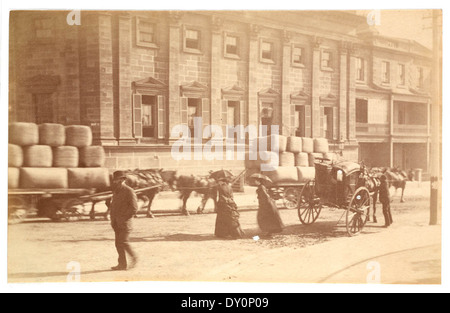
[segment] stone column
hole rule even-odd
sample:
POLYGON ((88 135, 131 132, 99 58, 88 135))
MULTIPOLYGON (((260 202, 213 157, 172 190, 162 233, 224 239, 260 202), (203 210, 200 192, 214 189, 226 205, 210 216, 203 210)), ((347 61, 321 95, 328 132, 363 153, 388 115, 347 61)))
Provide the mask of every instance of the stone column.
POLYGON ((180 96, 179 67, 181 48, 181 22, 182 12, 178 11, 171 11, 168 13, 169 25, 169 78, 168 117, 169 143, 179 138, 172 138, 171 131, 174 126, 181 123, 180 96))
POLYGON ((80 83, 81 123, 91 127, 93 134, 93 144, 115 145, 113 121, 113 81, 112 42, 112 33, 111 14, 106 12, 90 12, 83 16, 83 23, 81 24, 80 45, 80 83))
POLYGON ((100 95, 99 99, 100 111, 100 141, 102 145, 115 145, 113 120, 114 122, 113 105, 113 71, 112 48, 112 17, 111 13, 105 12, 100 12, 98 20, 99 28, 99 40, 98 44, 99 54, 99 77, 100 95))
POLYGON ((348 120, 348 135, 347 139, 352 143, 356 143, 356 81, 355 77, 356 73, 356 57, 355 55, 356 51, 354 46, 352 46, 349 52, 348 65, 348 100, 347 98, 348 104, 347 108, 348 112, 347 116, 348 120))
POLYGON ((249 24, 249 46, 248 79, 248 120, 249 124, 259 128, 260 123, 259 118, 259 111, 257 83, 258 78, 257 73, 257 65, 259 61, 259 48, 258 35, 260 30, 260 26, 255 24, 249 24))
POLYGON ((116 80, 118 95, 118 116, 117 116, 119 129, 118 133, 119 137, 117 138, 119 145, 124 145, 135 144, 135 140, 133 137, 132 93, 131 86, 131 67, 130 60, 131 56, 132 34, 132 21, 131 17, 128 13, 124 12, 117 17, 118 29, 117 33, 118 39, 117 50, 118 71, 114 74, 118 76, 116 80))
POLYGON ((222 122, 221 117, 222 116, 221 99, 222 98, 221 91, 220 81, 221 66, 220 62, 222 53, 221 49, 222 45, 222 29, 223 21, 220 17, 212 16, 211 35, 211 63, 210 67, 211 71, 210 80, 211 100, 210 104, 211 124, 214 125, 221 125, 227 122, 226 121, 222 122))
POLYGON ((311 71, 312 79, 312 83, 311 88, 312 92, 311 97, 312 131, 312 137, 320 137, 321 133, 320 116, 320 82, 321 60, 321 52, 320 47, 322 42, 321 38, 313 36, 312 68, 312 73, 311 71))
POLYGON ((347 135, 347 99, 348 81, 352 78, 347 76, 348 62, 348 42, 342 42, 340 48, 339 54, 340 62, 340 70, 339 93, 339 136, 337 140, 342 140, 346 139, 347 135))
POLYGON ((291 91, 289 83, 290 79, 291 55, 291 46, 290 46, 292 34, 288 31, 284 30, 282 33, 283 42, 282 51, 282 66, 281 70, 282 74, 281 89, 281 121, 280 134, 285 136, 296 135, 290 132, 293 125, 291 125, 291 110, 290 97, 291 91))

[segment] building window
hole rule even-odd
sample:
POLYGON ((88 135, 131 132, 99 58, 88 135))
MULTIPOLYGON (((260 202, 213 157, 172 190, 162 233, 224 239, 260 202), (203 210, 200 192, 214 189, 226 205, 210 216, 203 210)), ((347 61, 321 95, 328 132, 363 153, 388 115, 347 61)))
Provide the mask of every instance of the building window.
POLYGON ((185 29, 184 34, 184 51, 187 52, 196 53, 200 53, 201 51, 201 33, 199 30, 191 29, 185 29))
POLYGON ((325 138, 329 139, 333 139, 333 107, 325 107, 324 109, 324 113, 323 126, 324 134, 325 138))
POLYGON ((304 137, 306 136, 305 127, 305 122, 306 118, 305 113, 305 106, 303 105, 296 105, 295 108, 294 123, 295 131, 295 135, 299 137, 304 137))
POLYGON ((404 86, 406 82, 405 64, 398 64, 398 73, 399 85, 400 85, 404 86))
POLYGON ((224 51, 224 55, 225 57, 234 58, 239 58, 240 54, 239 47, 239 37, 234 35, 229 35, 225 34, 224 51))
POLYGON ((261 61, 264 62, 274 63, 275 62, 274 49, 274 43, 266 41, 261 41, 261 49, 260 53, 261 61))
POLYGON ((383 61, 382 64, 382 83, 390 83, 390 63, 386 61, 383 61))
POLYGON ((49 18, 44 18, 40 19, 36 19, 34 22, 35 30, 35 38, 38 39, 49 39, 53 38, 53 20, 49 18))
POLYGON ((365 76, 364 59, 362 58, 357 58, 356 61, 356 79, 359 81, 365 81, 365 76))
POLYGON ((359 123, 368 123, 368 100, 364 99, 356 99, 356 122, 359 123))
MULTIPOLYGON (((227 126, 229 127, 227 131, 227 137, 230 138, 232 134, 230 132, 234 131, 234 128, 236 126, 240 125, 240 101, 234 101, 228 100, 227 103, 227 126)), ((234 138, 239 138, 239 136, 238 132, 234 132, 234 138)))
POLYGON ((267 126, 267 134, 271 134, 271 127, 273 123, 273 110, 274 106, 272 102, 268 102, 264 101, 261 104, 260 118, 260 122, 262 126, 267 126))
MULTIPOLYGON (((197 117, 202 117, 201 106, 201 99, 197 98, 188 98, 187 114, 188 116, 188 126, 190 130, 191 134, 191 138, 193 138, 195 133, 194 132, 195 120, 193 120, 197 117)), ((201 134, 202 130, 200 130, 201 134)), ((202 134, 199 135, 202 136, 202 134)))
POLYGON ((155 138, 157 135, 157 114, 156 116, 157 108, 157 101, 155 96, 142 95, 142 136, 145 138, 155 138))
POLYGON ((156 41, 156 24, 149 20, 136 17, 136 44, 139 46, 150 47, 157 48, 156 41))
POLYGON ((305 50, 303 47, 297 46, 294 45, 292 49, 292 65, 295 66, 300 67, 304 67, 305 63, 305 50))
POLYGON ((333 54, 332 52, 328 50, 324 50, 323 52, 322 50, 321 66, 323 70, 329 70, 333 68, 333 54))

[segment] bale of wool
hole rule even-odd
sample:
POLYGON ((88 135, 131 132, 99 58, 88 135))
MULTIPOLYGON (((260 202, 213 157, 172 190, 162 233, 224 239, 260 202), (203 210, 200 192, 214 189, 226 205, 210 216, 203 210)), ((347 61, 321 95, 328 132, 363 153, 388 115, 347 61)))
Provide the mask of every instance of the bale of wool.
POLYGON ((64 189, 68 188, 68 180, 67 169, 63 168, 28 168, 24 167, 20 169, 20 188, 27 188, 52 189, 59 188, 64 189))
POLYGON ((89 126, 81 125, 67 125, 69 126, 65 126, 65 135, 66 139, 65 141, 65 145, 70 146, 81 147, 90 146, 92 143, 92 132, 90 127, 89 126))
POLYGON ((287 147, 287 137, 282 135, 269 135, 271 136, 267 136, 267 138, 268 150, 276 152, 285 152, 287 147), (272 144, 274 144, 274 146, 272 149, 272 144))
POLYGON ((315 163, 317 158, 323 158, 323 154, 321 153, 309 153, 308 155, 309 161, 309 166, 311 167, 316 165, 314 165, 315 163))
POLYGON ((279 167, 275 170, 266 172, 265 175, 266 175, 271 179, 273 183, 278 183, 285 182, 283 183, 293 182, 297 182, 298 180, 298 172, 295 166, 291 167, 279 167))
POLYGON ((329 152, 327 153, 323 153, 323 158, 327 159, 333 162, 337 162, 339 158, 337 154, 333 152, 329 152))
POLYGON ((302 137, 290 136, 288 137, 287 138, 287 142, 286 151, 295 153, 299 153, 302 152, 302 137))
POLYGON ((245 157, 245 165, 247 169, 261 169, 261 166, 264 165, 275 168, 275 167, 279 166, 279 156, 276 152, 268 151, 256 151, 256 156, 253 156, 253 154, 248 152, 246 152, 245 157), (255 161, 252 159, 256 157, 255 161))
POLYGON ((312 180, 315 178, 315 174, 316 172, 315 167, 305 167, 301 166, 303 167, 297 167, 298 176, 298 180, 303 183, 305 183, 310 180, 312 180))
POLYGON ((79 148, 79 163, 81 167, 103 167, 105 163, 105 152, 103 147, 101 146, 85 146, 87 147, 83 147, 79 148))
POLYGON ((21 167, 23 164, 23 160, 24 160, 22 147, 14 144, 8 144, 8 166, 11 167, 21 167))
POLYGON ((97 167, 95 168, 68 168, 68 182, 69 188, 96 189, 102 189, 106 188, 110 186, 110 176, 108 168, 101 168, 97 167))
POLYGON ((328 139, 324 138, 314 138, 314 152, 317 153, 328 153, 329 151, 328 139))
POLYGON ((305 152, 295 153, 295 166, 306 167, 310 166, 309 165, 309 158, 308 153, 305 152))
POLYGON ((39 142, 39 134, 38 125, 34 123, 14 122, 9 125, 9 143, 15 144, 20 146, 24 146, 37 145, 39 142))
POLYGON ((302 152, 311 153, 315 152, 314 151, 314 140, 313 138, 305 137, 301 137, 302 139, 302 152))
POLYGON ((271 171, 279 167, 279 154, 275 152, 269 151, 260 151, 259 153, 260 165, 260 167, 259 165, 261 171, 271 171))
POLYGON ((48 145, 54 147, 61 146, 65 145, 66 136, 65 132, 65 128, 63 124, 49 123, 38 124, 39 132, 39 145, 48 145))
POLYGON ((295 154, 291 152, 281 152, 279 155, 279 165, 282 166, 287 166, 291 167, 295 166, 295 154))
POLYGON ((53 167, 62 167, 67 168, 78 167, 79 161, 79 152, 77 148, 73 146, 59 146, 53 148, 53 167))
POLYGON ((8 167, 8 188, 14 189, 19 188, 19 184, 20 180, 19 181, 20 173, 20 169, 15 167, 8 167))
POLYGON ((53 156, 52 147, 45 145, 34 145, 32 146, 28 146, 23 148, 24 158, 23 167, 52 167, 53 163, 53 156))

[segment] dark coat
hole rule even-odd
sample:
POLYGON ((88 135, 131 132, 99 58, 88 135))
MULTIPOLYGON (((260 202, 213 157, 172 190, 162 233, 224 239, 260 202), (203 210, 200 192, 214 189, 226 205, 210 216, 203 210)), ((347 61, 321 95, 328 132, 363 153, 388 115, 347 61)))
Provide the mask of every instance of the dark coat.
POLYGON ((379 199, 381 203, 390 203, 390 199, 389 184, 385 181, 382 180, 380 184, 379 191, 379 199))
POLYGON ((272 233, 278 233, 283 231, 284 225, 279 214, 278 210, 274 201, 269 195, 265 186, 261 185, 257 188, 257 194, 259 205, 257 216, 257 221, 259 226, 262 231, 272 233))
POLYGON ((123 183, 113 191, 113 196, 111 200, 110 207, 110 212, 111 220, 113 228, 118 227, 124 227, 131 228, 130 222, 136 213, 138 209, 137 196, 133 189, 124 183, 123 183))

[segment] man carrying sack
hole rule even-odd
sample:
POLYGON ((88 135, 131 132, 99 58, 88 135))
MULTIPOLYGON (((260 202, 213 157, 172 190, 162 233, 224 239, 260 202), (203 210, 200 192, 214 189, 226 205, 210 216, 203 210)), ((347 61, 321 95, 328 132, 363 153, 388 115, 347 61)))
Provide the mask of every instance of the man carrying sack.
POLYGON ((125 172, 121 171, 116 171, 113 175, 113 179, 112 186, 113 194, 110 205, 111 224, 115 234, 115 244, 118 254, 118 265, 112 268, 112 270, 126 270, 135 267, 137 262, 137 257, 129 243, 129 236, 132 229, 132 220, 138 210, 137 197, 133 189, 125 184, 126 176, 125 172), (130 264, 127 263, 126 253, 128 253, 131 258, 130 264))

